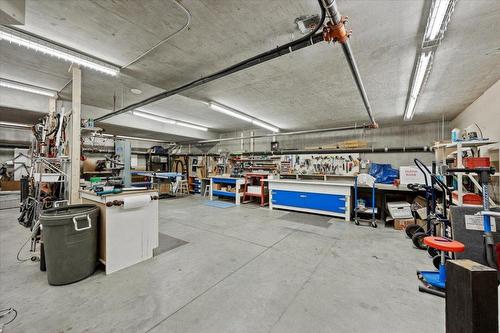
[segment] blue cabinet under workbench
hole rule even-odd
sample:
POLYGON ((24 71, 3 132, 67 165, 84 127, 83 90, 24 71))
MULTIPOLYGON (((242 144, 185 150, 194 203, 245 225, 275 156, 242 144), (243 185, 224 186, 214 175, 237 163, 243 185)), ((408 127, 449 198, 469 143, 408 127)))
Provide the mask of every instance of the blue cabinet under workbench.
POLYGON ((295 180, 273 179, 266 179, 269 185, 270 203, 270 209, 283 209, 311 213, 320 214, 344 218, 346 221, 350 221, 350 197, 352 182, 348 180, 342 181, 313 181, 295 180))
POLYGON ((272 193, 272 203, 278 205, 289 206, 326 211, 344 213, 346 208, 345 205, 345 196, 341 195, 304 192, 289 191, 283 190, 274 190, 272 193))

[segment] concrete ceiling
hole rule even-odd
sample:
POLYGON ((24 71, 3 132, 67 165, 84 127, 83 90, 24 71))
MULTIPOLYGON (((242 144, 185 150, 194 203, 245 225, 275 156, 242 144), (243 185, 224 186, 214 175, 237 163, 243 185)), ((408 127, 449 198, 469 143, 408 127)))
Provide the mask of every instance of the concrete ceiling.
MULTIPOLYGON (((116 96, 115 109, 190 81, 302 36, 295 28, 293 20, 300 15, 319 13, 316 0, 235 1, 219 0, 185 0, 181 2, 193 15, 189 28, 171 39, 114 78, 88 70, 83 71, 83 103, 111 111, 116 96), (144 92, 140 95, 131 94, 130 88, 138 88, 144 92)), ((237 109, 287 130, 325 127, 366 122, 367 117, 343 55, 340 46, 321 43, 243 71, 142 108, 147 111, 206 126, 216 132, 244 129, 249 124, 215 112, 197 100, 213 100, 237 109)), ((125 65, 159 41, 177 30, 186 22, 186 15, 173 1, 161 0, 137 1, 27 0, 25 24, 18 28, 121 66, 125 65)), ((413 66, 422 39, 429 3, 423 0, 363 0, 355 1, 337 0, 341 13, 352 18, 348 27, 354 30, 351 42, 376 119, 381 123, 401 123, 413 66)), ((415 121, 420 122, 452 118, 478 97, 500 77, 500 53, 493 51, 500 47, 500 1, 477 0, 458 2, 444 40, 438 49, 430 78, 417 106, 415 121)), ((70 79, 67 63, 1 42, 1 77, 58 90, 64 88, 70 79)), ((137 136, 146 136, 148 129, 136 127, 137 136)), ((71 84, 60 94, 69 99, 71 84)))

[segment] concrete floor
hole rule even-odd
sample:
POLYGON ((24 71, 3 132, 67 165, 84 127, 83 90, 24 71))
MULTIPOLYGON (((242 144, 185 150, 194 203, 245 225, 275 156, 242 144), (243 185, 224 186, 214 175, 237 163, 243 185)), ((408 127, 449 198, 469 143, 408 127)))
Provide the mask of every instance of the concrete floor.
POLYGON ((417 268, 433 268, 426 253, 415 249, 403 233, 387 228, 372 229, 336 221, 328 228, 302 224, 281 219, 287 212, 247 205, 224 209, 204 206, 201 199, 185 198, 160 202, 160 232, 190 242, 150 260, 107 276, 100 272, 85 280, 71 285, 55 287, 47 284, 46 275, 38 270, 38 263, 16 261, 16 253, 28 235, 28 231, 16 223, 18 211, 14 209, 0 211, 0 308, 13 307, 18 310, 18 317, 4 332, 389 332, 444 332, 444 299, 420 293, 415 272, 417 268))

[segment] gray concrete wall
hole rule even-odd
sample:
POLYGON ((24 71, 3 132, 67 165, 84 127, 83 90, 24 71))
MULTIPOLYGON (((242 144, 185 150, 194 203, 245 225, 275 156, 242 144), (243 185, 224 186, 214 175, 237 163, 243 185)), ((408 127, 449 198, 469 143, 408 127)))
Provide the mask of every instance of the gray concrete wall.
MULTIPOLYGON (((284 137, 276 136, 281 149, 314 149, 320 147, 334 147, 340 142, 348 140, 359 140, 366 141, 370 147, 378 148, 391 147, 417 147, 432 146, 435 141, 450 139, 450 122, 434 122, 430 123, 401 126, 387 126, 374 130, 354 130, 338 132, 310 134, 284 137)), ((419 153, 409 152, 407 153, 367 153, 361 154, 361 158, 371 160, 378 163, 389 163, 395 166, 412 165, 415 157, 419 158, 430 164, 435 154, 423 152, 419 153)), ((221 142, 207 151, 211 153, 251 151, 250 139, 245 139, 242 146, 241 140, 225 142, 221 142)), ((271 137, 255 139, 254 151, 270 151, 271 137)), ((231 137, 239 137, 242 132, 244 136, 250 136, 250 131, 237 131, 220 135, 224 138, 231 137)), ((197 147, 190 147, 184 146, 181 152, 199 153, 203 151, 197 147)), ((265 131, 255 130, 253 134, 265 134, 265 131)))

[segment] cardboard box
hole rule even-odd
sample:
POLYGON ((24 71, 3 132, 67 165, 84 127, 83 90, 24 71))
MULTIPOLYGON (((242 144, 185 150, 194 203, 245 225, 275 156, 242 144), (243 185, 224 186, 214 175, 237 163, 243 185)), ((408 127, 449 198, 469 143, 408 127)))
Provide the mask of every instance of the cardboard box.
POLYGON ((418 219, 415 220, 415 224, 417 224, 421 226, 425 226, 426 224, 426 220, 416 218, 418 219))
POLYGON ((18 180, 12 180, 6 181, 8 180, 2 180, 0 183, 1 190, 4 191, 16 191, 20 190, 20 181, 18 180))
POLYGON ((416 221, 412 218, 408 218, 404 219, 394 219, 394 229, 397 230, 404 230, 408 225, 416 223, 414 222, 416 221))
POLYGON ((413 218, 412 212, 411 209, 411 205, 407 202, 403 201, 400 201, 396 202, 388 202, 387 204, 387 208, 392 218, 397 219, 413 218))
POLYGON ((222 185, 219 183, 214 183, 213 186, 213 190, 221 190, 222 185))
POLYGON ((256 185, 258 186, 249 185, 248 188, 248 193, 257 194, 261 195, 261 186, 256 185))
POLYGON ((170 183, 160 183, 159 186, 158 190, 160 194, 165 193, 171 193, 172 191, 172 184, 170 183))
MULTIPOLYGON (((425 177, 423 173, 415 166, 402 166, 399 168, 400 178, 400 184, 404 185, 409 184, 425 184, 425 177)), ((430 179, 430 175, 426 173, 428 183, 430 184, 431 180, 430 179)), ((430 166, 428 170, 431 170, 430 166)))

